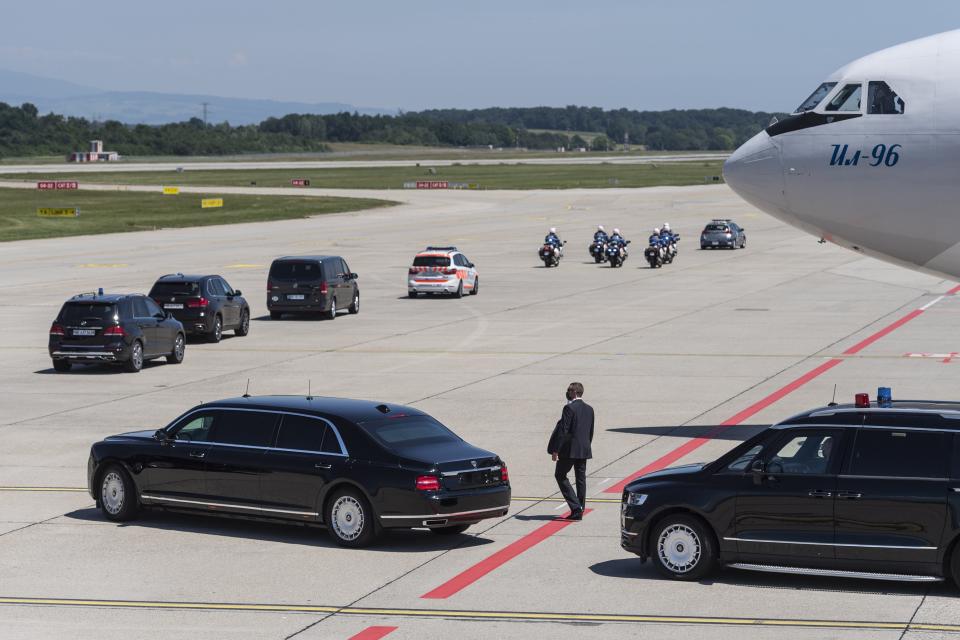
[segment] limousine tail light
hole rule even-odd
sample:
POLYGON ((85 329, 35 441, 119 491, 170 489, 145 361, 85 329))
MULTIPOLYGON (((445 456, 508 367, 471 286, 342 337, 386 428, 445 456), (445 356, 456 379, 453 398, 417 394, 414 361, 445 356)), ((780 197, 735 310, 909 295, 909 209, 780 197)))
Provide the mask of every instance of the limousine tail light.
POLYGON ((438 476, 427 475, 416 477, 416 489, 422 491, 440 491, 440 482, 438 476))
POLYGON ((65 332, 63 327, 57 323, 53 323, 50 329, 49 334, 52 336, 65 336, 65 332))
POLYGON ((509 476, 508 469, 506 465, 507 464, 502 464, 501 469, 501 481, 504 482, 509 482, 509 476))

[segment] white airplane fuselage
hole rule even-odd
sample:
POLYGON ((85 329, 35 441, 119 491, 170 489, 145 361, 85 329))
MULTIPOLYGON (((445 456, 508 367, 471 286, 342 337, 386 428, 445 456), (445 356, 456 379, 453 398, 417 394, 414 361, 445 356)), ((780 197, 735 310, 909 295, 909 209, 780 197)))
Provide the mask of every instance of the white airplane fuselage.
POLYGON ((736 193, 758 208, 809 233, 861 253, 953 279, 960 279, 960 29, 902 44, 861 58, 834 72, 821 87, 823 98, 804 109, 768 127, 734 152, 724 165, 725 180, 736 193))

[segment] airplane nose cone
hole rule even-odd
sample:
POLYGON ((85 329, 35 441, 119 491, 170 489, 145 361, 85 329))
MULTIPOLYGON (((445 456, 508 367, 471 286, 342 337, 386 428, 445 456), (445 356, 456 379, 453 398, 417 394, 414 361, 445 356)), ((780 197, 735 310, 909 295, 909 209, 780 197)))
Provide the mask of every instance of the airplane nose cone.
POLYGON ((765 211, 781 211, 785 210, 784 181, 780 151, 766 132, 760 132, 737 149, 724 163, 723 173, 725 181, 737 194, 750 203, 765 211))

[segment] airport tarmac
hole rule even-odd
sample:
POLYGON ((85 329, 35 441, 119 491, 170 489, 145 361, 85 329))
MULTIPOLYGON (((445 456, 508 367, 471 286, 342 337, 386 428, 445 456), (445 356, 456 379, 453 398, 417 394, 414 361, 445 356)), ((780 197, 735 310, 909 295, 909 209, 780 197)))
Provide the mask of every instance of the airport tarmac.
POLYGON ((549 157, 501 157, 458 159, 441 159, 417 158, 393 160, 293 160, 220 161, 79 163, 0 165, 0 174, 47 173, 146 172, 154 171, 199 170, 316 169, 434 166, 471 165, 512 165, 517 164, 540 165, 627 164, 650 164, 722 160, 730 155, 726 152, 676 153, 657 155, 587 156, 572 152, 549 157))
MULTIPOLYGON (((713 459, 760 428, 830 399, 890 385, 895 397, 956 399, 960 362, 954 360, 960 300, 952 283, 862 257, 808 236, 750 208, 723 185, 631 190, 403 192, 401 206, 300 220, 16 242, 0 244, 0 439, 0 626, 3 638, 126 638, 130 637, 333 638, 605 638, 943 638, 960 636, 960 598, 951 587, 759 574, 726 570, 700 583, 670 582, 619 547, 619 485, 641 469, 713 459), (508 462, 515 499, 508 517, 486 521, 450 539, 419 531, 390 534, 377 546, 359 551, 335 547, 319 529, 158 513, 121 526, 102 519, 83 488, 89 444, 109 434, 161 426, 196 403, 242 394, 249 378, 251 394, 312 392, 411 404, 432 414, 472 443, 496 452, 508 462), (157 276, 176 271, 221 273, 249 299, 254 317, 249 337, 189 345, 183 365, 149 364, 137 375, 99 367, 54 375, 46 351, 47 329, 64 299, 81 291, 147 291, 157 276), (331 321, 266 319, 265 273, 273 256, 300 253, 342 254, 360 277, 362 313, 331 321), (589 484, 591 510, 580 523, 564 523, 546 445, 571 380, 583 382, 598 419, 589 484), (405 272, 416 250, 438 242, 456 244, 477 265, 483 287, 476 297, 407 299, 405 272), (620 227, 635 245, 623 269, 594 265, 586 251, 597 223, 620 227), (641 254, 648 231, 667 220, 682 236, 678 260, 660 271, 647 269, 641 254), (747 230, 746 250, 699 251, 698 233, 711 217, 732 217, 747 230), (560 268, 543 269, 536 250, 551 225, 569 242, 560 268)), ((363 192, 397 200, 397 192, 363 192)))

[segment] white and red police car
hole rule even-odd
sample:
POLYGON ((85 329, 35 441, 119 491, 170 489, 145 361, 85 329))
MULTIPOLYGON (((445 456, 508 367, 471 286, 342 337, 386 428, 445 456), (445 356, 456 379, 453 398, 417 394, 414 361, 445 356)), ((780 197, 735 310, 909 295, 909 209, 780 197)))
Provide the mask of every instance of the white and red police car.
POLYGON ((455 297, 461 297, 465 292, 476 296, 479 285, 479 276, 474 264, 468 260, 466 256, 455 247, 451 246, 438 247, 430 246, 415 256, 412 266, 409 268, 407 282, 409 296, 413 298, 422 293, 442 293, 451 294, 455 297))

